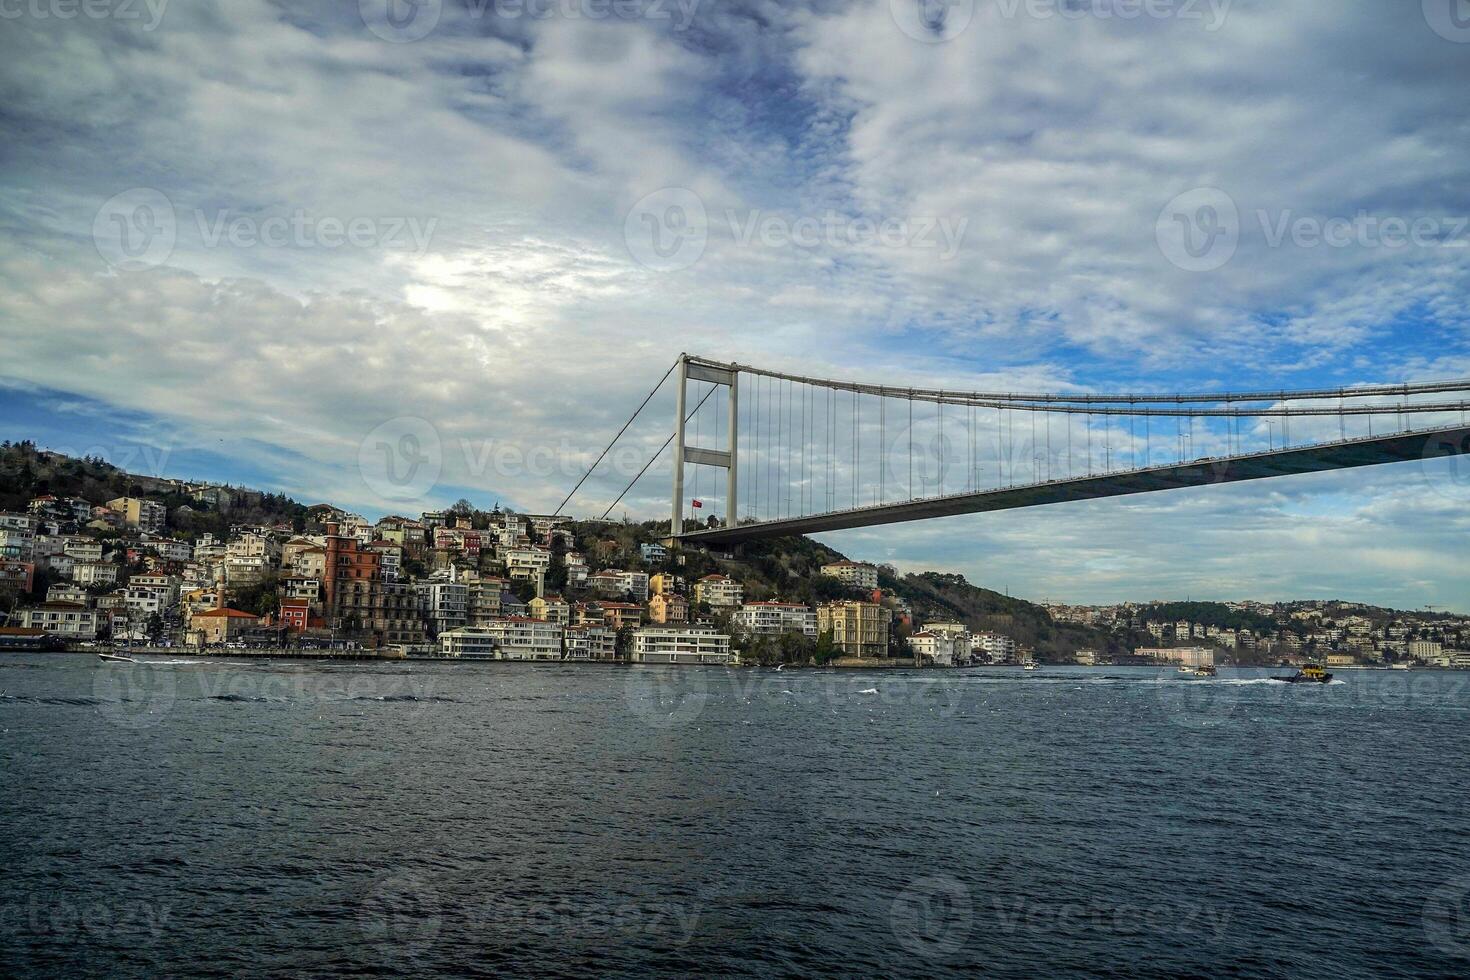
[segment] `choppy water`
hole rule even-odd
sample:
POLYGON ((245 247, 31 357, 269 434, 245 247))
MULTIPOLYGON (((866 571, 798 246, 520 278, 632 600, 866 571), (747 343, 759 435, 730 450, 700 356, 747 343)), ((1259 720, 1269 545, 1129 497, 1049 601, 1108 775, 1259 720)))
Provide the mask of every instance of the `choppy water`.
POLYGON ((151 665, 100 665, 91 657, 35 654, 0 658, 0 974, 70 976, 420 974, 437 970, 476 974, 821 973, 1310 977, 1470 974, 1470 676, 1447 673, 1346 672, 1330 687, 1271 685, 1257 672, 1201 682, 1162 670, 1105 668, 1020 672, 836 673, 462 664, 241 664, 174 659, 151 665))

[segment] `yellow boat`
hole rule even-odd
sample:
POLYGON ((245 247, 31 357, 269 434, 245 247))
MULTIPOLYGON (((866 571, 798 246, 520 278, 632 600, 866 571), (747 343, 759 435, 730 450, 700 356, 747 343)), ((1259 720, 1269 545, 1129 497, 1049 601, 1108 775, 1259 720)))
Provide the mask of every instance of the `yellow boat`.
POLYGON ((1272 678, 1272 680, 1288 683, 1320 683, 1325 684, 1331 681, 1332 677, 1321 665, 1313 664, 1307 664, 1300 669, 1297 674, 1290 677, 1282 677, 1272 678))

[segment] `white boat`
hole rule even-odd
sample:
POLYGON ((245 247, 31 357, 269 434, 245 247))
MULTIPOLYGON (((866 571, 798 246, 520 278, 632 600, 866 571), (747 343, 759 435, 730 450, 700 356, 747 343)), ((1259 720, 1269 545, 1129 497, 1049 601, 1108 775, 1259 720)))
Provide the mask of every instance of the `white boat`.
POLYGON ((98 653, 99 660, 109 662, 116 662, 137 663, 135 659, 127 656, 104 653, 98 653))
POLYGON ((1025 661, 1022 665, 1023 670, 1032 671, 1039 669, 1039 664, 1035 661, 1025 661))

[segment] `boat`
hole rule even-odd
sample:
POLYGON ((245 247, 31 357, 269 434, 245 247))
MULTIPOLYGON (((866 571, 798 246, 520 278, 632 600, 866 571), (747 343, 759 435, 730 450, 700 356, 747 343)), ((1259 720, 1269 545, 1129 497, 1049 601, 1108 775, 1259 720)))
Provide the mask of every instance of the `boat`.
POLYGON ((1196 669, 1195 667, 1185 664, 1181 664, 1178 668, 1178 672, 1182 674, 1194 674, 1196 669))
POLYGON ((1329 683, 1333 677, 1321 665, 1313 664, 1306 664, 1296 674, 1288 677, 1274 677, 1270 680, 1286 683, 1329 683))
POLYGON ((1192 676, 1205 678, 1217 676, 1217 668, 1212 665, 1201 665, 1191 669, 1192 676))
POLYGON ((138 662, 134 658, 126 656, 106 653, 98 653, 99 659, 106 662, 119 662, 134 663, 138 662))
POLYGON ((1022 663, 1023 670, 1032 671, 1039 669, 1039 664, 1035 661, 1029 660, 1022 663))

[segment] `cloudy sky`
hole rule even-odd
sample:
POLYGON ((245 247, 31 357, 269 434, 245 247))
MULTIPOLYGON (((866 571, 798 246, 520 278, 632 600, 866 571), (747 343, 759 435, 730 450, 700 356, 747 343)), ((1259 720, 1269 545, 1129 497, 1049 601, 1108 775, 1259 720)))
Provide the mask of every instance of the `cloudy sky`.
MULTIPOLYGON (((698 0, 372 0, 317 3, 252 0, 13 0, 0 9, 0 435, 108 457, 136 471, 240 482, 381 515, 470 500, 550 510, 681 351, 815 375, 966 389, 1098 391, 1308 387, 1469 376, 1470 14, 1462 1, 984 0, 775 3, 698 0), (384 471, 397 451, 424 462, 407 483, 384 471)), ((858 557, 950 570, 1033 599, 1345 597, 1470 611, 1470 467, 1441 461, 829 535, 830 543, 858 557)), ((598 516, 668 433, 674 409, 667 387, 568 510, 598 516)), ((649 518, 667 513, 668 464, 661 461, 613 513, 649 518)))

